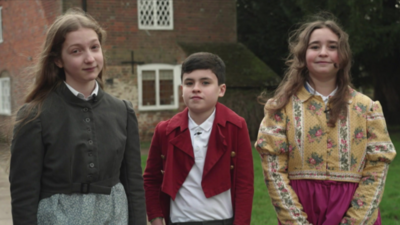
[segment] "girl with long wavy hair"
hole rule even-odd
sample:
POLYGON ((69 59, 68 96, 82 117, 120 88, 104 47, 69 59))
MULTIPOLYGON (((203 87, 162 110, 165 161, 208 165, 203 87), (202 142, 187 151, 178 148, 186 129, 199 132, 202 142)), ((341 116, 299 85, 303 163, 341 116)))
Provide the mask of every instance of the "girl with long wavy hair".
POLYGON ((396 152, 389 136, 380 103, 371 99, 353 89, 350 81, 351 53, 347 35, 334 20, 320 17, 312 21, 302 24, 289 38, 290 53, 286 62, 288 66, 286 73, 273 98, 265 103, 265 117, 261 123, 256 147, 261 157, 265 181, 280 224, 312 224, 316 225, 359 224, 381 224, 378 206, 382 197, 389 164, 395 156, 396 152))
POLYGON ((33 72, 36 78, 32 89, 28 94, 22 107, 18 112, 11 149, 10 175, 13 223, 16 225, 35 224, 146 224, 145 206, 137 121, 131 103, 117 99, 103 91, 102 78, 105 68, 105 60, 102 47, 106 33, 92 17, 80 10, 74 9, 56 19, 49 29, 38 61, 33 72))

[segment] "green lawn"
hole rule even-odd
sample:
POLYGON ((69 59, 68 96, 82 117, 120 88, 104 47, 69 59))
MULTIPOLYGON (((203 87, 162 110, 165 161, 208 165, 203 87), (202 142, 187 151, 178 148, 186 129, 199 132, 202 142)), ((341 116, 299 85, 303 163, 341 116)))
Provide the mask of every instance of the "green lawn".
MULTIPOLYGON (((276 215, 271 203, 263 178, 261 166, 260 158, 256 150, 253 148, 254 170, 255 175, 254 186, 255 190, 254 194, 252 214, 252 224, 257 225, 276 225, 277 223, 276 215)), ((400 171, 400 156, 398 155, 392 163, 390 167, 386 182, 385 191, 380 207, 382 220, 382 224, 387 225, 400 225, 400 181, 399 177, 400 171)), ((396 133, 391 135, 393 143, 398 152, 400 151, 400 133, 396 133)), ((147 155, 142 155, 142 167, 145 168, 147 155)))
POLYGON ((391 137, 397 151, 397 155, 393 162, 391 163, 386 181, 385 189, 382 201, 380 205, 381 214, 382 220, 382 224, 387 225, 400 225, 400 181, 399 177, 400 171, 400 133, 392 133, 391 137))

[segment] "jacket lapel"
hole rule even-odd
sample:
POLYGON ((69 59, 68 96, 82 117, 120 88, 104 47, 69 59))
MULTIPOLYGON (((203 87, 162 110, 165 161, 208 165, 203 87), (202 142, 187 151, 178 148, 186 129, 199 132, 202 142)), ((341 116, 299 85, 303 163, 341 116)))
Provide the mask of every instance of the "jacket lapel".
POLYGON ((189 129, 185 129, 184 131, 180 133, 176 136, 170 140, 170 143, 176 147, 173 149, 177 149, 185 153, 193 159, 194 159, 193 147, 192 146, 189 129))
POLYGON ((188 128, 188 110, 186 107, 183 111, 175 115, 170 121, 167 127, 166 131, 166 135, 169 136, 172 132, 176 132, 176 136, 172 136, 172 137, 169 141, 175 148, 173 149, 177 149, 183 152, 189 156, 194 160, 194 156, 193 149, 190 136, 190 132, 188 128), (179 131, 176 130, 179 129, 179 131))
MULTIPOLYGON (((227 150, 227 141, 223 131, 223 127, 222 126, 218 124, 218 121, 214 121, 214 123, 213 128, 211 132, 207 150, 206 158, 203 171, 203 179, 211 170, 224 154, 227 150)), ((215 119, 217 120, 217 115, 215 119)))

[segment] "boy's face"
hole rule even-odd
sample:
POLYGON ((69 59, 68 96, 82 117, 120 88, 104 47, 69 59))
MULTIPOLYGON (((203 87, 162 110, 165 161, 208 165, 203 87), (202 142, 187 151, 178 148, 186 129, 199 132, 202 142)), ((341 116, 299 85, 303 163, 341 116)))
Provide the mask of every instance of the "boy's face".
POLYGON ((189 108, 191 115, 196 115, 211 114, 217 102, 219 97, 223 97, 227 88, 225 84, 218 85, 218 80, 215 74, 209 69, 204 70, 195 70, 190 73, 184 73, 182 79, 183 82, 182 87, 182 93, 183 99, 187 107, 189 108))

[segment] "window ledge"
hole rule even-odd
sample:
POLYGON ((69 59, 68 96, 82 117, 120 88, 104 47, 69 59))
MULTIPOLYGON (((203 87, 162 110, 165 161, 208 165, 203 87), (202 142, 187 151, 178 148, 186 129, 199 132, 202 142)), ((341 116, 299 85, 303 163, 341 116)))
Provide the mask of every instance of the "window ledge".
POLYGON ((172 106, 140 106, 139 104, 138 109, 140 111, 152 111, 169 110, 174 110, 178 109, 178 107, 174 105, 172 106))
POLYGON ((12 114, 8 112, 0 112, 0 116, 11 116, 12 114))

